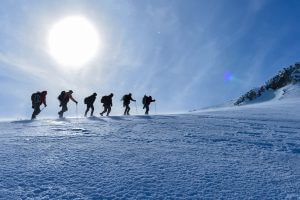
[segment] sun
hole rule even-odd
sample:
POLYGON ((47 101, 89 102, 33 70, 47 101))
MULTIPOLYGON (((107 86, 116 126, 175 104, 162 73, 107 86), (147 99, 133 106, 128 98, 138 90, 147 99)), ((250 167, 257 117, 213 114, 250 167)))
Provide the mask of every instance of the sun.
POLYGON ((77 68, 82 66, 87 63, 96 56, 98 50, 99 42, 99 38, 97 30, 94 27, 85 17, 79 16, 70 16, 61 20, 52 26, 49 32, 47 40, 50 55, 61 65, 67 68, 77 68))

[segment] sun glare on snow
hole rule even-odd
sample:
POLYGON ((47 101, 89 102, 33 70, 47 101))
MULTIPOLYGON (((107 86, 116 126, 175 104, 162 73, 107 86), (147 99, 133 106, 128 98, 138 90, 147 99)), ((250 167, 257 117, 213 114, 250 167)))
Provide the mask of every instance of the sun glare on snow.
POLYGON ((99 39, 97 31, 94 27, 86 18, 79 16, 71 16, 65 18, 53 25, 49 32, 48 39, 48 45, 49 51, 53 58, 60 64, 66 67, 71 68, 77 68, 83 65, 92 59, 96 54, 98 49, 99 43, 99 39))

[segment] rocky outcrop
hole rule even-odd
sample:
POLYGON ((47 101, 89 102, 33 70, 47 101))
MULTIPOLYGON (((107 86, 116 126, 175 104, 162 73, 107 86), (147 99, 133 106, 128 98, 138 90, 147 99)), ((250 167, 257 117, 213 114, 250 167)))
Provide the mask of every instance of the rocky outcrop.
POLYGON ((265 92, 269 90, 276 90, 286 86, 289 84, 294 84, 298 82, 300 82, 300 63, 296 63, 296 64, 283 69, 284 70, 279 71, 277 75, 276 75, 265 83, 264 85, 258 88, 255 88, 249 91, 245 94, 243 95, 235 101, 234 105, 240 105, 253 100, 259 97, 265 92))

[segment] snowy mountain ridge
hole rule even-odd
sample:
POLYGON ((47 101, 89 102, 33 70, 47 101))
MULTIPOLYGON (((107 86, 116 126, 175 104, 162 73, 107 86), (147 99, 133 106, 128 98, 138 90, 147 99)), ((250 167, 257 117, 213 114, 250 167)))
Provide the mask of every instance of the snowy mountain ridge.
POLYGON ((238 98, 234 103, 234 105, 243 105, 262 102, 268 101, 274 99, 280 100, 286 98, 286 96, 290 96, 291 94, 291 98, 300 97, 300 96, 298 96, 296 91, 300 91, 299 89, 300 77, 300 63, 296 63, 296 64, 290 66, 278 72, 278 74, 273 77, 269 80, 263 85, 261 87, 252 89, 245 94, 238 98))

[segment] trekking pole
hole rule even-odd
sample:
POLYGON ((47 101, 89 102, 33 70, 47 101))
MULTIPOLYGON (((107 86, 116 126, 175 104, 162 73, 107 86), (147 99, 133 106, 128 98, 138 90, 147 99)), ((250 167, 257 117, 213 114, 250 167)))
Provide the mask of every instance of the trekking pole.
POLYGON ((76 103, 76 119, 78 119, 78 105, 76 103))

